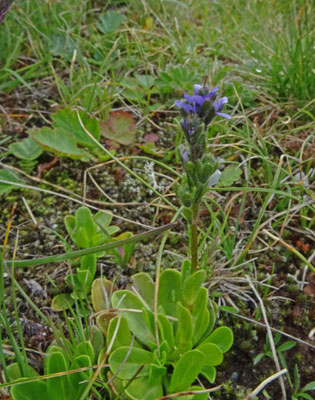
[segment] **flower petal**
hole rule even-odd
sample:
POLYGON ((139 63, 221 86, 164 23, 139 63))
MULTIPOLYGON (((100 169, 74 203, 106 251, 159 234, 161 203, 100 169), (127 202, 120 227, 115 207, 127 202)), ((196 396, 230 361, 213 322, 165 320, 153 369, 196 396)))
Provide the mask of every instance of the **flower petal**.
POLYGON ((220 89, 218 88, 214 88, 214 89, 204 96, 205 101, 206 100, 212 98, 216 95, 216 92, 220 89))
POLYGON ((187 101, 194 104, 202 105, 204 102, 205 101, 203 97, 198 95, 190 96, 186 93, 185 92, 184 96, 187 101))
POLYGON ((190 105, 186 103, 179 100, 177 100, 176 99, 175 104, 178 108, 183 108, 184 110, 187 114, 191 111, 193 111, 193 107, 190 105))
POLYGON ((221 176, 221 171, 219 170, 217 170, 210 176, 208 186, 213 187, 219 180, 221 176))
POLYGON ((195 84, 194 87, 194 94, 197 95, 198 95, 199 91, 202 89, 202 85, 195 84))
POLYGON ((225 113, 217 112, 216 111, 216 115, 220 115, 222 117, 229 119, 231 119, 231 116, 225 113))

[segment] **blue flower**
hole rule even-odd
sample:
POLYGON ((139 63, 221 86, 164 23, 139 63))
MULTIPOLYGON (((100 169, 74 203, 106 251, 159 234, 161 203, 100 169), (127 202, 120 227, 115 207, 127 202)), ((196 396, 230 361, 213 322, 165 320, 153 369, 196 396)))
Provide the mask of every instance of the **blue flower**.
POLYGON ((229 119, 231 118, 230 115, 229 115, 225 113, 221 113, 220 111, 223 107, 228 101, 228 98, 226 97, 224 97, 222 98, 213 102, 213 106, 215 110, 215 114, 223 117, 229 119))
POLYGON ((176 99, 175 104, 179 109, 183 108, 187 115, 190 111, 193 112, 193 107, 190 105, 179 100, 177 100, 176 99))
MULTIPOLYGON (((227 97, 216 99, 217 93, 219 89, 215 88, 210 91, 204 87, 196 84, 194 87, 194 94, 195 95, 191 96, 187 93, 183 94, 186 101, 175 100, 175 104, 178 108, 183 110, 183 114, 188 116, 192 113, 195 114, 208 125, 209 121, 207 119, 208 115, 212 115, 211 120, 215 115, 219 115, 225 118, 229 118, 231 117, 227 114, 220 112, 223 107, 228 101, 227 97), (207 100, 210 104, 208 109, 203 106, 207 100)), ((186 123, 182 122, 185 129, 185 124, 186 123)))

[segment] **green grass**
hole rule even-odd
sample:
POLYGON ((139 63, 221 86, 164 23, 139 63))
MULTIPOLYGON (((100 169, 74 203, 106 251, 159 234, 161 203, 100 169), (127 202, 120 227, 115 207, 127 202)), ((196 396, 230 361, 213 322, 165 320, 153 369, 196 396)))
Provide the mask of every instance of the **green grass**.
MULTIPOLYGON (((160 148, 166 154, 160 159, 155 159, 154 170, 177 179, 181 168, 178 155, 171 156, 183 139, 179 129, 180 119, 172 104, 208 74, 212 85, 218 85, 229 99, 227 110, 232 116, 231 121, 215 120, 208 133, 209 150, 226 161, 241 163, 242 179, 231 188, 219 188, 204 200, 199 242, 203 267, 218 274, 225 267, 234 267, 254 259, 235 271, 242 276, 249 273, 254 280, 266 271, 262 267, 276 259, 273 270, 282 280, 285 274, 301 273, 307 264, 312 269, 310 252, 305 252, 296 244, 298 240, 309 244, 314 226, 314 197, 311 186, 314 181, 314 121, 315 117, 314 30, 312 18, 315 9, 311 0, 230 1, 180 0, 83 1, 71 0, 16 0, 0 30, 0 103, 0 123, 2 164, 18 166, 17 160, 8 155, 8 143, 23 138, 30 127, 48 125, 51 113, 63 107, 79 108, 103 121, 107 120, 110 111, 121 107, 133 114, 137 122, 137 140, 141 141, 145 134, 153 132, 160 136, 160 148), (104 22, 108 11, 121 14, 123 18, 118 28, 109 29, 104 22), (33 118, 26 122, 13 115, 22 113, 33 118), (172 137, 165 148, 162 140, 172 137), (292 273, 291 260, 295 269, 292 273), (276 243, 274 237, 282 240, 276 243)), ((142 153, 128 162, 113 157, 113 161, 132 174, 142 190, 155 205, 159 202, 172 215, 171 206, 178 211, 175 198, 156 192, 144 171, 144 164, 152 159, 142 153)), ((25 348, 21 330, 13 331, 4 297, 0 294, 1 309, 0 336, 8 340, 22 369, 26 368, 25 348)), ((16 322, 18 317, 16 298, 21 295, 27 298, 41 319, 40 309, 21 289, 12 271, 13 313, 16 322)), ((77 162, 68 172, 74 181, 91 165, 77 162)), ((23 192, 29 203, 45 196, 27 181, 25 185, 34 187, 23 192)), ((179 254, 185 256, 188 239, 184 228, 180 234, 179 254)), ((84 334, 80 324, 72 323, 72 337, 84 334)), ((118 216, 135 215, 127 208, 114 211, 118 216)), ((162 226, 159 205, 152 222, 162 226)), ((162 249, 166 242, 166 235, 158 257, 158 267, 163 267, 162 249)), ((7 358, 0 343, 0 360, 5 365, 7 358)), ((100 207, 109 200, 97 192, 100 207)), ((56 182, 48 174, 45 189, 56 182)), ((54 188, 56 209, 58 210, 58 189, 54 188)), ((129 154, 129 148, 122 148, 120 155, 129 154)), ((30 164, 30 175, 35 179, 36 173, 30 164)), ((96 181, 102 172, 93 171, 96 181)), ((266 308, 272 308, 266 295, 266 308)), ((212 290, 220 291, 219 282, 212 290)), ((240 307, 241 312, 246 313, 246 307, 240 307)), ((1 289, 5 283, 0 276, 1 289)), ((45 216, 37 215, 42 222, 45 216)), ((172 265, 179 265, 175 258, 172 265)), ((4 201, 12 202, 8 196, 4 201)), ((78 201, 84 200, 79 194, 78 201)))

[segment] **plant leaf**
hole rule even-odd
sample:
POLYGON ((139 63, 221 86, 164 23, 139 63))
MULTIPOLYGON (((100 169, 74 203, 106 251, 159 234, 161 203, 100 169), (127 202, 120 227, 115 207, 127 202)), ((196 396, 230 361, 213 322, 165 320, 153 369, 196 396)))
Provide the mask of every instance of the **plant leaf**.
POLYGON ((168 391, 169 394, 187 390, 197 377, 202 369, 205 363, 205 357, 203 353, 195 349, 184 353, 175 366, 171 379, 170 384, 168 391))
POLYGON ((159 285, 158 302, 159 306, 163 308, 165 315, 176 317, 177 315, 176 307, 176 303, 181 300, 181 275, 178 271, 170 269, 166 269, 161 273, 159 285))
MULTIPOLYGON (((35 382, 31 382, 23 384, 16 385, 11 388, 11 395, 13 400, 27 400, 42 399, 46 399, 50 397, 48 397, 47 384, 46 382, 37 381, 35 382)), ((24 380, 22 378, 20 381, 24 380)))
POLYGON ((315 390, 315 381, 313 381, 307 384, 307 385, 303 387, 302 392, 308 391, 315 390))
POLYGON ((214 383, 216 376, 216 368, 214 366, 206 365, 202 368, 201 372, 201 376, 202 374, 210 383, 214 383))
POLYGON ((205 365, 210 366, 216 366, 221 364, 223 360, 223 355, 221 351, 218 346, 212 343, 204 343, 206 344, 202 344, 197 347, 197 350, 201 351, 205 356, 205 365))
POLYGON ((242 173, 241 169, 236 166, 232 165, 230 165, 224 169, 221 174, 220 179, 218 183, 218 186, 225 187, 231 186, 234 182, 238 181, 242 173))
POLYGON ((189 306, 193 304, 199 291, 200 287, 204 282, 206 277, 206 274, 204 270, 199 270, 194 273, 184 282, 183 289, 183 299, 185 303, 189 306))
MULTIPOLYGON (((131 311, 123 311, 123 317, 127 320, 130 331, 136 335, 136 338, 146 345, 150 348, 150 344, 155 341, 155 339, 146 323, 145 319, 142 313, 135 312, 131 311)), ((112 298, 112 303, 114 308, 119 308, 135 310, 141 310, 146 307, 137 296, 131 292, 127 290, 120 290, 113 293, 112 298)))
POLYGON ((117 31, 119 28, 124 19, 124 15, 121 14, 111 10, 99 16, 99 21, 97 24, 98 29, 104 34, 111 33, 117 31))
POLYGON ((207 307, 208 301, 208 292, 206 288, 200 288, 194 303, 192 312, 193 328, 193 337, 192 344, 195 345, 200 339, 204 333, 205 333, 210 321, 210 316, 209 311, 207 307))
MULTIPOLYGON (((112 351, 116 349, 117 348, 125 346, 129 346, 132 340, 132 336, 129 329, 127 320, 123 317, 120 320, 119 328, 118 328, 112 347, 112 351)), ((108 348, 113 338, 115 331, 119 319, 120 318, 116 316, 110 320, 109 325, 107 331, 106 338, 107 348, 108 348)))
POLYGON ((11 171, 6 169, 1 169, 0 172, 0 179, 3 180, 8 181, 13 183, 0 183, 0 195, 2 194, 11 192, 13 189, 18 188, 14 186, 14 183, 22 183, 22 182, 18 177, 18 175, 11 171))
POLYGON ((109 139, 113 140, 121 144, 125 145, 129 145, 134 142, 135 138, 135 128, 136 128, 134 120, 132 114, 125 111, 115 111, 110 114, 109 119, 101 124, 101 131, 102 135, 109 139))
POLYGON ((94 310, 96 313, 101 311, 108 310, 111 306, 111 297, 113 292, 118 289, 113 285, 113 283, 112 282, 104 278, 98 278, 93 281, 92 288, 92 301, 94 310))
POLYGON ((61 129, 65 131, 72 136, 79 145, 86 147, 92 150, 97 147, 96 143, 90 138, 81 125, 77 114, 79 114, 81 120, 83 125, 86 129, 96 140, 100 140, 100 127, 98 121, 94 118, 89 117, 87 114, 80 110, 72 110, 67 108, 57 112, 53 116, 53 127, 57 129, 61 129))
POLYGON ((59 294, 54 297, 52 301, 51 306, 52 310, 57 312, 61 311, 66 310, 71 307, 74 303, 75 302, 74 300, 69 293, 66 294, 62 293, 64 294, 59 294))
POLYGON ((186 346, 190 341, 192 337, 193 331, 192 317, 191 314, 187 308, 183 306, 179 301, 177 304, 177 308, 178 328, 176 338, 175 342, 178 347, 181 345, 185 345, 186 346))
POLYGON ((154 363, 154 357, 152 352, 139 348, 135 347, 131 349, 127 346, 117 348, 110 356, 109 359, 109 363, 111 371, 115 374, 119 371, 117 375, 118 379, 131 379, 143 364, 144 368, 139 372, 138 377, 145 376, 149 376, 150 365, 154 363), (126 357, 129 352, 128 358, 126 357))
POLYGON ((155 77, 150 75, 146 75, 134 74, 134 76, 136 80, 141 87, 146 90, 148 90, 153 86, 155 81, 155 77))
MULTIPOLYGON (((57 400, 71 398, 71 393, 69 393, 69 389, 70 383, 68 375, 62 375, 55 378, 47 379, 47 389, 50 396, 51 400, 57 400)), ((69 367, 68 363, 64 355, 61 351, 56 351, 49 354, 46 366, 47 370, 47 374, 52 374, 54 373, 68 371, 69 367)))
POLYGON ((152 279, 149 274, 142 272, 141 272, 132 276, 133 285, 138 293, 151 309, 153 312, 154 308, 154 299, 155 285, 152 279))
POLYGON ((19 142, 13 143, 9 145, 9 150, 18 158, 25 160, 34 160, 38 158, 42 153, 43 152, 43 148, 36 142, 31 138, 33 137, 29 137, 19 142))
POLYGON ((131 382, 131 383, 126 390, 126 392, 131 399, 144 400, 155 400, 163 396, 163 392, 162 379, 160 378, 157 382, 153 384, 147 375, 142 377, 138 378, 131 382))
POLYGON ((231 329, 227 327, 223 326, 216 329, 215 330, 209 337, 204 340, 202 344, 208 343, 212 343, 218 346, 218 347, 221 351, 223 353, 227 352, 229 350, 233 343, 233 333, 231 329))
POLYGON ((75 159, 79 159, 85 161, 89 160, 90 156, 88 153, 78 147, 75 139, 66 130, 59 128, 52 129, 48 127, 42 128, 37 128, 30 130, 31 137, 46 150, 50 151, 58 155, 67 157, 75 159))
POLYGON ((276 349, 278 353, 279 352, 286 351, 292 349, 296 344, 296 342, 292 341, 287 341, 281 345, 276 349))

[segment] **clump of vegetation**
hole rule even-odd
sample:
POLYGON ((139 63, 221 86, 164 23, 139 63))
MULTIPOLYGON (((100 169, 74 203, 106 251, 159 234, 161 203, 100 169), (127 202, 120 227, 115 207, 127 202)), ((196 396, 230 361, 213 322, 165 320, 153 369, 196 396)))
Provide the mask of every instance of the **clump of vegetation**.
POLYGON ((251 2, 171 1, 134 0, 130 2, 65 2, 0 0, 0 131, 1 159, 0 178, 2 251, 0 258, 0 393, 15 400, 43 398, 163 400, 170 397, 189 400, 262 398, 311 399, 315 389, 312 367, 314 352, 312 325, 315 269, 312 254, 314 200, 312 191, 314 179, 314 118, 312 18, 315 9, 310 1, 251 2))

